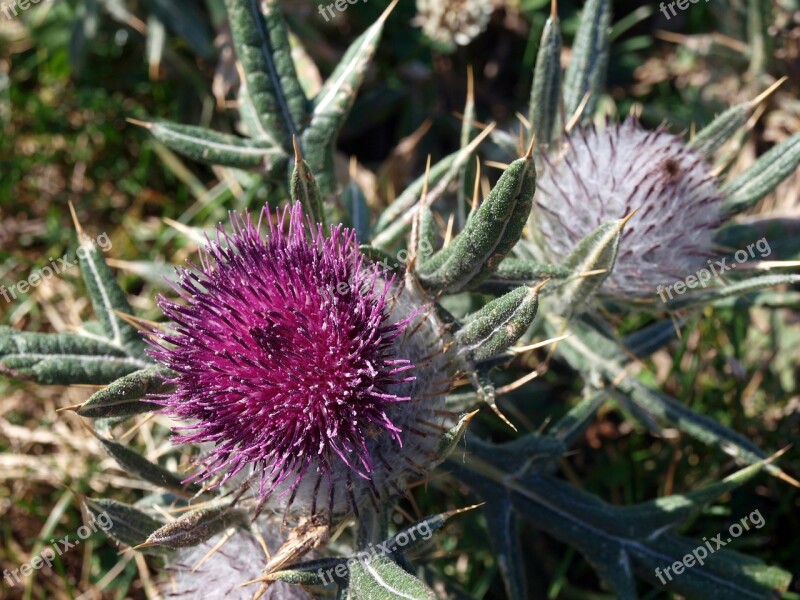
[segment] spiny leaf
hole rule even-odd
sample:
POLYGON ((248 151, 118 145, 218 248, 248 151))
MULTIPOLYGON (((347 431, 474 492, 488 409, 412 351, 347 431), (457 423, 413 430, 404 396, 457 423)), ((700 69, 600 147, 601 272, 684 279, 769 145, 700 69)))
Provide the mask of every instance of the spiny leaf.
POLYGON ((162 121, 148 123, 136 121, 131 121, 145 128, 157 139, 173 150, 199 162, 261 172, 267 174, 276 174, 282 172, 287 162, 287 155, 282 149, 262 141, 253 141, 236 136, 216 132, 205 128, 162 121))
POLYGON ((197 509, 183 514, 179 518, 164 525, 150 534, 145 542, 146 546, 155 545, 171 548, 179 548, 196 546, 234 525, 245 525, 247 521, 246 515, 241 511, 226 505, 197 509))
POLYGON ((528 118, 534 134, 542 147, 547 148, 553 139, 555 128, 559 120, 559 116, 561 92, 561 64, 562 42, 559 21, 554 0, 551 9, 551 13, 546 22, 542 34, 535 67, 530 99, 530 105, 528 118))
POLYGON ((524 334, 535 318, 538 306, 538 287, 534 288, 523 286, 507 294, 486 304, 481 310, 473 314, 455 336, 460 352, 473 361, 486 360, 503 352, 517 341, 524 334))
POLYGON ((11 377, 31 378, 41 384, 54 385, 87 384, 97 385, 108 384, 132 372, 151 366, 150 362, 128 356, 122 348, 107 342, 72 334, 49 334, 22 332, 7 327, 0 327, 0 367, 11 377))
POLYGON ((571 274, 570 270, 564 266, 533 262, 533 261, 511 257, 507 257, 500 264, 497 270, 491 277, 491 281, 509 284, 514 284, 521 285, 526 284, 530 285, 540 280, 554 278, 559 279, 563 279, 567 277, 571 274))
POLYGON ((386 20, 397 2, 395 0, 376 22, 354 41, 346 52, 314 101, 310 123, 307 129, 303 132, 302 145, 306 158, 317 178, 322 191, 325 195, 336 192, 336 182, 333 161, 333 154, 336 138, 350 112, 379 42, 386 20))
POLYGON ((152 364, 145 350, 145 345, 138 330, 120 317, 117 313, 131 315, 133 312, 125 294, 119 286, 115 277, 97 246, 96 240, 92 240, 78 226, 78 237, 81 244, 77 252, 81 272, 96 316, 102 325, 110 344, 118 347, 131 357, 149 363, 144 367, 152 364))
POLYGON ((90 418, 126 417, 162 409, 160 405, 142 400, 146 395, 164 393, 170 390, 172 386, 164 381, 172 371, 160 366, 154 366, 146 369, 138 370, 115 381, 93 395, 77 409, 76 413, 83 417, 90 418))
MULTIPOLYGON (((675 536, 665 532, 687 514, 686 508, 697 510, 716 496, 740 484, 754 473, 737 474, 707 495, 662 499, 657 502, 627 507, 613 506, 562 481, 546 475, 510 474, 504 460, 508 453, 498 451, 502 446, 484 445, 464 463, 452 461, 448 464, 459 478, 466 483, 487 502, 487 511, 506 511, 505 518, 509 519, 516 514, 558 539, 577 548, 612 587, 618 598, 637 598, 634 574, 638 573, 652 581, 656 567, 664 568, 680 560, 698 546, 698 542, 675 536)), ((687 569, 681 577, 666 583, 668 589, 680 590, 689 597, 706 598, 768 598, 774 589, 786 589, 790 579, 788 573, 766 566, 759 561, 724 551, 708 555, 703 569, 687 569), (679 586, 678 582, 691 573, 693 577, 679 586), (738 568, 745 562, 750 568, 738 568)))
POLYGON ((315 223, 325 224, 325 219, 321 194, 315 178, 306 162, 302 157, 295 137, 294 140, 295 164, 290 180, 290 195, 293 202, 300 202, 304 213, 313 219, 315 223))
MULTIPOLYGON (((707 416, 697 413, 683 404, 658 391, 652 390, 627 373, 625 367, 627 356, 621 352, 618 344, 590 325, 580 320, 570 322, 571 336, 561 341, 556 352, 572 366, 583 373, 594 373, 614 385, 632 405, 647 414, 666 420, 689 435, 707 444, 718 447, 730 455, 750 464, 763 460, 767 455, 746 438, 707 416)), ((765 469, 776 477, 788 478, 777 466, 770 464, 765 469)), ((562 329, 548 320, 545 324, 545 330, 549 336, 562 329)))
POLYGON ((119 464, 122 469, 144 480, 181 496, 187 497, 199 491, 197 486, 184 485, 179 477, 175 474, 146 459, 136 452, 123 445, 95 434, 95 436, 108 454, 119 464))
POLYGON ((238 59, 241 63, 246 81, 247 91, 259 120, 259 138, 273 142, 288 154, 292 148, 292 136, 298 136, 307 119, 308 102, 297 78, 285 24, 280 14, 277 0, 225 0, 238 59))
MULTIPOLYGON (((99 499, 85 498, 85 504, 88 511, 96 518, 103 514, 107 515, 112 524, 105 532, 119 543, 132 547, 143 543, 151 533, 161 527, 162 523, 136 507, 108 499, 99 499)), ((148 548, 143 552, 155 554, 166 554, 170 552, 165 548, 148 548)))
POLYGON ((796 133, 791 137, 778 144, 765 153, 750 167, 731 181, 725 184, 722 188, 724 207, 729 214, 736 214, 748 210, 800 167, 800 133, 796 133))
POLYGON ((444 434, 439 442, 437 449, 434 452, 434 457, 433 464, 438 465, 443 461, 453 452, 464 435, 469 423, 478 412, 478 410, 462 415, 456 424, 446 432, 444 434))
POLYGON ((436 595, 424 583, 404 570, 395 562, 387 557, 379 556, 368 562, 355 561, 350 564, 350 576, 348 590, 348 598, 355 600, 436 600, 436 595))
POLYGON ((572 272, 572 277, 554 285, 558 300, 556 308, 557 314, 568 315, 579 312, 585 303, 589 301, 597 291, 613 269, 624 226, 634 213, 622 219, 606 222, 579 242, 575 249, 565 262, 563 266, 572 272))
POLYGON ((519 239, 529 216, 536 187, 535 169, 530 154, 513 162, 506 170, 473 217, 469 219, 465 227, 447 247, 438 252, 419 268, 419 279, 426 288, 454 293, 465 289, 468 285, 475 286, 491 275, 519 239))
POLYGON ((588 101, 583 110, 582 121, 590 120, 594 112, 605 81, 610 42, 609 35, 611 16, 610 0, 588 0, 584 7, 576 37, 572 49, 571 58, 564 75, 564 102, 567 120, 572 118, 586 94, 590 93, 588 101))

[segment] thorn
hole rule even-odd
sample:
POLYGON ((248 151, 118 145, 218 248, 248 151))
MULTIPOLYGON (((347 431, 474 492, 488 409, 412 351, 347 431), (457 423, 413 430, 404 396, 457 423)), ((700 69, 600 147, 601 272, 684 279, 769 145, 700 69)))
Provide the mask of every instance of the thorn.
POLYGON ((551 12, 550 14, 551 18, 556 19, 558 18, 557 13, 557 0, 551 0, 551 12))
POLYGON ((68 203, 69 208, 73 222, 75 228, 79 238, 82 239, 86 237, 86 235, 83 230, 80 224, 76 213, 75 208, 71 200, 68 203))
POLYGON ((525 128, 528 130, 532 129, 531 128, 531 124, 528 120, 522 113, 518 112, 515 113, 515 114, 517 118, 523 126, 525 128))
POLYGON ((535 145, 535 133, 531 138, 530 145, 529 143, 528 149, 524 157, 527 160, 531 160, 532 156, 533 156, 533 152, 535 145))
POLYGON ((297 136, 293 134, 292 136, 292 140, 295 157, 295 162, 299 164, 303 160, 297 139, 297 136))
POLYGON ((236 528, 230 528, 222 539, 209 550, 191 570, 192 573, 196 572, 204 563, 226 543, 231 539, 236 532, 236 528))
POLYGON ((82 404, 74 404, 76 405, 72 405, 56 409, 57 413, 65 411, 70 411, 77 412, 78 409, 84 405, 82 404))
POLYGON ((451 213, 447 223, 443 244, 443 248, 447 248, 452 240, 453 236, 453 232, 454 224, 455 213, 451 213))
POLYGON ((113 313, 128 324, 143 332, 150 333, 153 328, 162 328, 165 324, 150 321, 125 313, 121 312, 117 310, 113 310, 113 313))
POLYGON ((496 168, 501 170, 505 170, 510 166, 508 163, 504 163, 495 161, 486 161, 483 163, 488 166, 496 168))
POLYGON ((477 209, 480 203, 480 185, 481 165, 480 158, 476 155, 476 171, 475 175, 472 201, 471 212, 474 213, 477 209))
POLYGON ((495 414, 507 425, 515 432, 519 431, 500 410, 494 403, 489 405, 495 414))
POLYGON ((392 2, 386 9, 378 19, 381 23, 385 23, 389 16, 396 6, 400 0, 393 0, 392 2))
POLYGON ((471 64, 467 66, 467 105, 474 104, 475 97, 474 90, 474 74, 472 65, 471 64))
POLYGON ((764 100, 782 85, 788 78, 788 76, 784 76, 774 83, 749 103, 749 108, 753 108, 759 104, 764 100))
POLYGON ((629 214, 622 219, 619 225, 619 229, 621 230, 634 215, 638 212, 639 208, 637 208, 632 210, 629 214))
POLYGON ((461 508, 448 511, 439 515, 444 518, 448 519, 452 517, 482 507, 487 503, 483 502, 482 503, 476 504, 461 508))
POLYGON ((155 543, 150 541, 146 541, 142 543, 119 552, 119 556, 130 552, 137 551, 143 548, 147 548, 159 545, 155 543))
POLYGON ((153 129, 155 127, 155 123, 144 121, 139 120, 134 118, 126 118, 126 121, 129 123, 143 128, 149 130, 153 129))
POLYGON ((583 272, 577 274, 577 277, 583 278, 602 274, 607 272, 609 269, 602 268, 583 272))
POLYGON ((566 128, 567 133, 576 125, 582 114, 588 102, 591 93, 587 91, 583 97, 577 108, 575 112, 568 122, 566 128))
POLYGON ((501 387, 496 390, 496 395, 499 396, 504 395, 521 387, 539 376, 539 372, 537 370, 533 370, 533 371, 511 383, 501 387))
POLYGON ((519 354, 543 347, 548 345, 562 340, 567 338, 573 334, 569 333, 564 335, 539 342, 523 346, 510 348, 509 351, 515 354, 519 354))
POLYGON ((549 283, 550 279, 545 279, 538 283, 534 286, 530 288, 532 294, 536 294, 544 287, 549 283))

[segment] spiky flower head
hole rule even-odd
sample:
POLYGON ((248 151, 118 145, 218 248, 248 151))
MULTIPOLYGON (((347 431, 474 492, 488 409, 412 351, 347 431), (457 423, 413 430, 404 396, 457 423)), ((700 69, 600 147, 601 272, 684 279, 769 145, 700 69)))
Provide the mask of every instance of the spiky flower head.
POLYGON ((423 468, 434 445, 446 384, 433 391, 434 379, 448 378, 436 319, 423 308, 423 303, 378 265, 367 263, 359 250, 354 232, 341 226, 332 227, 328 236, 304 217, 299 204, 273 216, 266 206, 256 224, 249 215, 231 214, 231 235, 218 228, 216 239, 201 252, 199 266, 181 269, 175 289, 185 302, 180 304, 161 297, 158 305, 174 324, 168 331, 154 332, 152 356, 176 372, 174 393, 161 399, 168 414, 192 424, 176 428, 178 443, 205 444, 209 451, 198 463, 196 478, 220 486, 241 473, 258 482, 257 495, 306 511, 356 509, 366 494, 375 499, 399 484, 412 468, 423 468), (267 222, 267 236, 260 234, 267 222))
POLYGON ((656 286, 674 282, 694 272, 712 255, 713 234, 723 220, 721 213, 721 196, 715 179, 701 155, 690 149, 677 137, 662 129, 651 131, 643 129, 635 119, 630 118, 620 124, 609 125, 601 130, 591 127, 576 130, 566 137, 562 150, 545 157, 530 223, 533 241, 543 261, 562 262, 581 240, 603 223, 622 218, 636 210, 636 214, 624 229, 614 270, 603 284, 600 293, 618 299, 654 298, 656 286))
POLYGON ((417 0, 417 16, 414 23, 421 26, 425 35, 433 41, 448 47, 456 45, 467 45, 486 29, 494 8, 491 0, 417 0))

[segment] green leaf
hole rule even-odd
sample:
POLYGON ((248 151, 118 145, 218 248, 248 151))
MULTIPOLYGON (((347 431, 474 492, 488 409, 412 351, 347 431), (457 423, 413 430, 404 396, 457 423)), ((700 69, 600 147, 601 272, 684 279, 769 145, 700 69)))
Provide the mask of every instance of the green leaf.
POLYGON ((800 167, 800 133, 796 133, 788 139, 775 146, 765 153, 750 167, 731 181, 727 182, 722 188, 724 207, 729 214, 738 214, 751 208, 800 167))
POLYGON ((578 30, 572 48, 571 58, 565 72, 563 93, 566 119, 570 121, 588 91, 590 95, 582 114, 581 122, 590 121, 593 115, 605 81, 610 42, 609 37, 611 17, 611 8, 609 0, 588 0, 583 10, 578 30))
POLYGON ((360 87, 379 43, 385 22, 396 4, 396 0, 384 12, 377 21, 352 43, 313 102, 313 111, 308 128, 303 132, 302 145, 305 157, 318 179, 321 191, 326 195, 336 192, 336 182, 333 161, 333 153, 336 139, 351 110, 360 87))
MULTIPOLYGON (((692 495, 662 498, 652 502, 627 507, 613 506, 594 496, 550 476, 514 470, 505 463, 509 452, 502 446, 483 444, 465 461, 450 461, 448 466, 487 503, 485 513, 500 512, 506 521, 518 515, 554 537, 577 548, 611 586, 618 598, 637 598, 634 573, 655 582, 655 569, 669 567, 703 543, 672 535, 666 531, 676 526, 691 511, 697 511, 720 494, 735 488, 757 472, 763 465, 735 474, 719 484, 692 495)), ((785 590, 791 578, 789 574, 733 552, 722 551, 708 555, 702 568, 686 569, 681 576, 666 582, 666 589, 683 592, 689 598, 770 598, 774 589, 785 590)))
POLYGON ((244 71, 248 95, 258 118, 258 138, 269 141, 283 149, 287 154, 291 152, 293 135, 298 137, 307 120, 308 102, 297 77, 285 23, 279 11, 277 0, 225 0, 237 55, 244 71))
POLYGON ((195 546, 204 542, 233 526, 246 526, 248 519, 245 513, 237 509, 232 509, 228 503, 220 506, 196 509, 183 514, 179 518, 164 525, 149 535, 145 543, 149 545, 156 545, 171 548, 179 548, 195 546))
POLYGON ((200 491, 197 486, 183 484, 177 475, 146 459, 136 452, 123 445, 103 437, 95 432, 95 436, 108 454, 119 464, 122 469, 148 482, 163 488, 183 497, 189 497, 200 491))
MULTIPOLYGON (((609 382, 614 382, 615 389, 622 393, 622 399, 646 414, 668 421, 682 431, 706 444, 714 446, 744 462, 751 464, 761 461, 766 457, 765 453, 746 438, 707 416, 698 413, 667 395, 649 388, 627 373, 625 366, 629 359, 621 350, 618 344, 590 325, 580 320, 570 322, 570 336, 560 342, 557 348, 558 355, 563 358, 574 368, 585 374, 590 372, 590 377, 600 377, 609 382)), ((772 474, 781 477, 787 477, 777 466, 770 464, 765 469, 772 474)), ((549 336, 562 329, 549 321, 544 324, 549 336)))
POLYGON ((355 600, 436 600, 436 595, 424 583, 401 568, 396 562, 385 556, 379 556, 367 562, 353 561, 350 565, 350 576, 348 590, 348 598, 355 600))
POLYGON ((150 362, 128 356, 120 347, 97 339, 71 334, 49 334, 22 332, 7 327, 0 327, 0 367, 11 377, 30 378, 41 384, 54 385, 88 384, 93 385, 108 384, 132 372, 151 366, 150 362))
MULTIPOLYGON (((118 347, 131 357, 147 363, 143 367, 150 366, 152 362, 145 350, 145 344, 138 330, 120 317, 116 312, 132 316, 133 312, 125 294, 119 286, 115 277, 98 248, 97 243, 79 229, 78 236, 81 244, 77 251, 78 259, 84 281, 96 316, 101 324, 110 344, 118 347)), ((100 234, 98 240, 106 234, 100 234)), ((109 249, 111 243, 107 237, 109 249)))
POLYGON ((295 161, 293 171, 290 180, 290 194, 292 202, 300 202, 303 209, 304 214, 313 219, 315 223, 325 224, 325 220, 322 197, 317 182, 308 165, 301 155, 295 139, 295 161))
POLYGON ((604 223, 582 240, 564 263, 564 267, 572 272, 572 277, 555 284, 557 300, 554 308, 557 313, 563 315, 571 315, 577 313, 594 295, 613 270, 624 226, 631 216, 604 223))
POLYGON ((450 245, 435 254, 418 268, 420 282, 428 289, 453 293, 463 290, 469 285, 474 287, 490 276, 513 247, 519 240, 530 213, 536 188, 536 179, 534 163, 529 155, 515 161, 507 168, 490 193, 467 223, 465 227, 452 241, 450 245))
POLYGON ((562 42, 555 0, 552 4, 551 14, 544 25, 536 61, 530 99, 530 105, 528 118, 540 147, 547 148, 553 139, 555 128, 560 119, 559 115, 561 94, 561 66, 562 42))
POLYGON ((528 260, 511 257, 507 257, 500 264, 497 270, 491 277, 491 281, 495 281, 501 283, 522 285, 526 284, 531 285, 543 279, 563 279, 567 277, 571 274, 570 270, 563 266, 538 263, 528 260))
MULTIPOLYGON (((96 520, 105 514, 112 524, 105 532, 119 543, 132 547, 142 544, 152 532, 161 527, 162 523, 136 507, 108 499, 99 499, 85 498, 85 504, 89 512, 96 520)), ((146 553, 157 554, 166 554, 170 552, 165 548, 152 547, 142 551, 146 553)))
POLYGON ((444 461, 455 449, 465 433, 468 425, 472 418, 476 415, 478 411, 474 411, 461 416, 455 425, 445 432, 438 444, 437 448, 434 453, 432 464, 437 465, 444 461))
POLYGON ((287 155, 282 149, 262 141, 253 141, 233 135, 220 133, 205 128, 162 121, 150 122, 134 122, 145 128, 158 140, 171 149, 196 161, 209 164, 256 171, 267 174, 276 174, 282 172, 287 162, 287 155))
POLYGON ((519 340, 534 320, 538 306, 538 288, 523 286, 486 304, 481 310, 471 315, 462 328, 456 333, 455 338, 459 348, 458 352, 473 361, 481 361, 499 355, 519 340))
POLYGON ((751 112, 751 102, 744 102, 731 107, 716 117, 712 122, 702 129, 687 143, 687 147, 696 150, 707 160, 742 127, 746 124, 751 112))
POLYGON ((356 233, 357 239, 361 241, 365 241, 369 239, 371 231, 370 228, 370 210, 363 192, 356 182, 351 180, 345 187, 342 194, 342 204, 346 212, 349 221, 356 233))
POLYGON ((138 370, 111 383, 105 388, 95 393, 75 411, 81 416, 95 419, 99 418, 126 417, 162 409, 159 404, 143 401, 146 395, 166 393, 174 387, 164 381, 172 371, 160 366, 154 366, 146 369, 138 370))

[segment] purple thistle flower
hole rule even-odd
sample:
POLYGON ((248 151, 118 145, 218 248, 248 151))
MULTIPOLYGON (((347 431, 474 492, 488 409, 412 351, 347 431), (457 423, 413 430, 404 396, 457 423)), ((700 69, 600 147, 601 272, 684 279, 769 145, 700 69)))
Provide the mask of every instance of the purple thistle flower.
MULTIPOLYGON (((336 225, 326 238, 321 227, 306 221, 298 204, 277 216, 275 225, 266 206, 255 224, 249 215, 231 214, 231 235, 218 228, 217 237, 200 253, 200 265, 182 269, 175 288, 185 305, 159 297, 159 307, 175 324, 166 332, 153 331, 153 357, 176 372, 174 393, 161 399, 168 414, 193 424, 175 428, 177 443, 206 444, 210 448, 193 479, 212 480, 212 488, 222 485, 241 473, 261 478, 257 493, 264 501, 274 493, 289 500, 317 511, 317 494, 327 492, 329 509, 342 510, 347 502, 357 511, 357 499, 366 489, 374 499, 388 486, 396 486, 403 471, 386 453, 403 451, 407 464, 417 464, 418 456, 430 453, 429 435, 415 425, 418 420, 433 420, 444 398, 421 398, 432 378, 419 369, 444 366, 430 357, 432 336, 422 343, 411 343, 410 329, 429 330, 432 316, 423 314, 422 305, 399 300, 401 288, 378 264, 366 264, 353 231, 336 225), (265 219, 269 224, 266 240, 260 235, 265 219)), ((435 353, 441 355, 441 338, 434 338, 435 353)))
POLYGON ((658 285, 671 283, 695 272, 713 253, 713 234, 723 220, 721 214, 721 196, 715 179, 701 155, 690 149, 677 137, 662 129, 645 131, 634 118, 629 118, 624 123, 609 125, 600 132, 593 127, 573 131, 567 139, 562 153, 546 157, 543 174, 539 181, 530 226, 540 260, 562 262, 581 240, 604 222, 622 218, 637 208, 637 213, 624 229, 615 267, 600 289, 604 294, 619 299, 653 298, 658 285))

